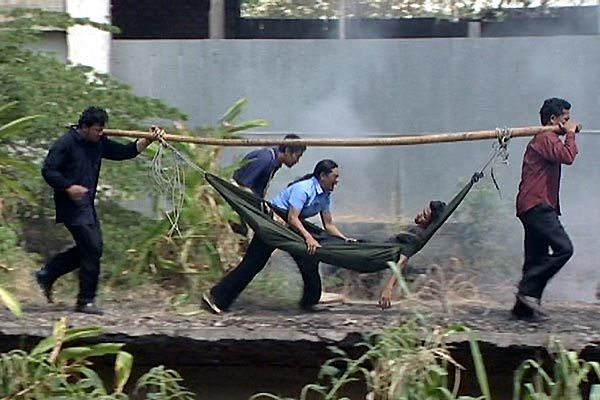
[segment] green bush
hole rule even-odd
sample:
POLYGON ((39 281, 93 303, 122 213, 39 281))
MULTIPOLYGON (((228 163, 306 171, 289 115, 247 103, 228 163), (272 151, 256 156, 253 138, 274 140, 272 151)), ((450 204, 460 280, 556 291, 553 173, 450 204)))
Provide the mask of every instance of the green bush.
POLYGON ((10 251, 18 245, 18 236, 16 232, 11 227, 4 225, 0 225, 0 258, 4 254, 10 251))
MULTIPOLYGON (((97 327, 68 328, 66 318, 62 318, 55 325, 53 335, 40 341, 31 352, 15 350, 0 355, 0 399, 35 400, 47 399, 116 400, 126 400, 131 397, 124 390, 132 371, 133 357, 122 349, 123 343, 78 344, 67 346, 70 342, 97 337, 103 331, 97 327), (114 386, 109 389, 92 366, 94 358, 102 356, 115 356, 114 369, 115 373, 114 386)), ((160 366, 152 369, 141 377, 135 386, 134 395, 143 394, 146 399, 163 400, 187 400, 194 399, 194 395, 181 386, 181 378, 177 372, 160 366)))

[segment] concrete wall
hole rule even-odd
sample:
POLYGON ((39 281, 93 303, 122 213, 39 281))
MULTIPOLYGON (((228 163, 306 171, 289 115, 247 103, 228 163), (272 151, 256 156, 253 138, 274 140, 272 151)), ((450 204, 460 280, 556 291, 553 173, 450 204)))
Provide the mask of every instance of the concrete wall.
MULTIPOLYGON (((77 25, 69 28, 67 37, 69 53, 69 61, 74 64, 79 64, 88 66, 94 68, 97 72, 104 73, 109 73, 111 34, 90 26, 77 25)), ((79 18, 88 18, 92 21, 100 23, 110 23, 110 4, 109 0, 66 0, 66 10, 72 17, 79 18)))
POLYGON ((44 33, 41 41, 29 44, 27 47, 33 50, 51 54, 58 60, 66 63, 68 59, 68 49, 66 35, 65 31, 48 31, 44 33))
POLYGON ((0 8, 41 8, 46 10, 63 12, 66 11, 66 0, 0 0, 0 8))
MULTIPOLYGON (((51 31, 44 33, 42 41, 31 44, 29 47, 35 50, 52 53, 61 61, 89 66, 101 73, 108 73, 111 34, 89 26, 77 25, 67 29, 67 32, 51 31)), ((41 8, 48 11, 65 12, 76 18, 88 18, 94 22, 105 23, 110 23, 110 0, 0 0, 0 9, 25 8, 41 8)))
MULTIPOLYGON (((138 94, 159 98, 188 112, 191 125, 213 123, 237 98, 248 97, 251 103, 243 118, 266 118, 272 121, 271 131, 322 132, 328 136, 360 136, 368 132, 402 133, 445 132, 487 129, 498 127, 535 125, 539 123, 538 110, 544 98, 558 95, 573 102, 573 116, 589 128, 600 128, 600 74, 596 73, 600 60, 600 36, 526 38, 305 41, 113 41, 111 71, 115 76, 132 85, 138 94)), ((341 165, 342 181, 335 194, 335 213, 367 218, 390 219, 399 214, 412 216, 431 198, 450 199, 459 182, 484 164, 490 154, 492 141, 468 143, 385 148, 310 149, 297 167, 279 173, 271 188, 277 190, 294 177, 309 171, 320 158, 333 158, 341 165)), ((580 137, 580 156, 575 165, 563 170, 562 201, 565 225, 575 238, 576 254, 568 269, 574 272, 573 285, 585 285, 585 298, 591 298, 592 288, 600 277, 599 271, 590 267, 596 258, 595 244, 600 234, 600 213, 595 205, 599 194, 596 155, 600 150, 600 137, 580 137)), ((510 165, 495 169, 506 202, 512 203, 517 189, 521 159, 527 139, 515 139, 510 146, 510 165)), ((507 223, 514 224, 516 244, 523 238, 520 225, 511 210, 506 215, 507 223)), ((247 149, 228 152, 227 163, 247 149)), ((513 253, 522 252, 519 246, 507 250, 513 253)))

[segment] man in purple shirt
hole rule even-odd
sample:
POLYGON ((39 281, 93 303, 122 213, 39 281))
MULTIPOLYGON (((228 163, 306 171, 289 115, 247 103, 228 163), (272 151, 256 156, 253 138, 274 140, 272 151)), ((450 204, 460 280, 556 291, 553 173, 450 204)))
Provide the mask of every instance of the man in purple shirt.
MULTIPOLYGON (((269 184, 274 175, 281 167, 283 163, 289 168, 297 164, 306 149, 305 145, 280 145, 279 147, 271 148, 264 148, 250 152, 243 159, 244 165, 234 172, 233 178, 238 185, 249 189, 260 198, 264 198, 269 184)), ((299 135, 289 134, 284 137, 284 140, 295 139, 300 139, 299 135)))
MULTIPOLYGON (((264 198, 270 182, 275 174, 281 167, 283 163, 289 168, 297 164, 306 149, 305 145, 282 145, 272 148, 264 148, 252 151, 244 156, 242 166, 234 172, 233 179, 239 186, 250 189, 257 197, 264 198)), ((243 221, 231 223, 232 231, 246 237, 248 231, 248 227, 243 221)), ((289 134, 284 137, 284 140, 295 139, 301 139, 297 134, 289 134)))
POLYGON ((572 165, 578 152, 575 137, 581 126, 570 120, 571 103, 559 98, 551 98, 544 101, 540 114, 542 126, 560 127, 559 133, 550 130, 538 134, 532 138, 527 147, 523 159, 521 179, 516 202, 517 216, 522 222, 525 234, 524 243, 524 261, 522 275, 512 313, 515 318, 530 321, 538 321, 546 318, 547 314, 541 306, 542 293, 548 282, 565 264, 573 254, 573 246, 569 237, 560 222, 559 189, 562 164, 572 165), (564 134, 564 140, 559 139, 564 134))

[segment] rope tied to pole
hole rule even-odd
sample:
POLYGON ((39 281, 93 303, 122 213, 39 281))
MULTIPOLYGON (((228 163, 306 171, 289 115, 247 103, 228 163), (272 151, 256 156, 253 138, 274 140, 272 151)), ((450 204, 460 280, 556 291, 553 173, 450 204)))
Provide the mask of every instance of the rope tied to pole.
POLYGON ((167 237, 171 237, 175 233, 181 237, 181 232, 179 229, 179 222, 182 210, 185 202, 186 188, 186 183, 184 166, 187 166, 204 175, 207 171, 203 169, 192 160, 168 142, 162 137, 158 137, 159 144, 158 149, 154 155, 151 162, 150 174, 161 194, 169 201, 172 208, 171 212, 165 212, 167 218, 170 224, 170 227, 167 233, 167 237), (170 156, 167 156, 168 149, 170 156))
POLYGON ((472 177, 472 180, 475 184, 481 177, 482 179, 485 170, 490 166, 490 176, 499 195, 502 198, 501 190, 494 173, 494 169, 500 159, 501 164, 507 165, 509 157, 508 145, 512 136, 512 129, 505 127, 503 128, 496 128, 495 131, 497 140, 492 144, 492 155, 480 171, 472 177))
POLYGON ((176 232, 181 237, 181 233, 178 227, 179 218, 184 205, 185 197, 185 173, 180 161, 173 152, 169 152, 170 157, 166 155, 169 144, 163 139, 159 139, 160 144, 152 159, 150 169, 150 175, 161 195, 165 197, 172 207, 172 212, 165 212, 166 218, 169 220, 170 228, 167 233, 167 237, 171 237, 176 232))
POLYGON ((492 146, 497 146, 498 150, 499 157, 504 164, 508 164, 508 159, 509 155, 508 150, 508 146, 509 142, 512 137, 512 133, 511 128, 505 127, 503 128, 496 128, 497 142, 492 146))
POLYGON ((500 198, 502 198, 502 194, 501 190, 494 173, 494 169, 498 162, 498 159, 503 165, 508 165, 509 161, 508 160, 509 158, 508 145, 512 135, 511 128, 505 127, 501 129, 496 127, 497 138, 497 142, 492 145, 493 149, 495 147, 496 156, 494 157, 494 161, 490 169, 490 175, 496 189, 500 198))

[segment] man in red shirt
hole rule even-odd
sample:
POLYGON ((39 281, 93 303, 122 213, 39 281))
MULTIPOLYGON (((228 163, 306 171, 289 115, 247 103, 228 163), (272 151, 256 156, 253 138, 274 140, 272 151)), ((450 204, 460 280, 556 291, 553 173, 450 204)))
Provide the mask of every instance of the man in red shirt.
POLYGON ((541 123, 545 126, 560 126, 558 134, 551 130, 540 133, 533 137, 527 147, 523 159, 521 179, 516 202, 517 216, 522 222, 525 234, 524 243, 524 260, 522 278, 518 286, 515 305, 512 310, 513 316, 521 320, 536 321, 545 319, 547 315, 541 305, 542 294, 549 280, 560 270, 573 254, 573 246, 569 237, 560 222, 559 189, 562 164, 571 165, 574 161, 578 152, 576 141, 576 133, 581 127, 575 122, 570 120, 571 103, 559 98, 546 99, 540 110, 541 123), (559 137, 564 135, 564 141, 559 137))

